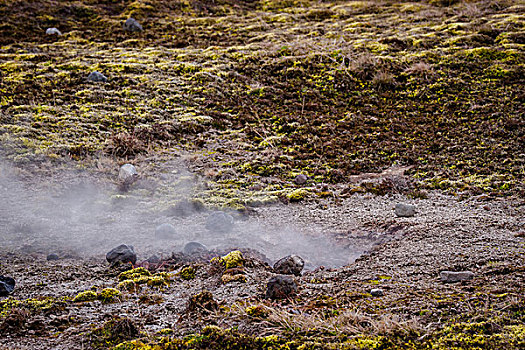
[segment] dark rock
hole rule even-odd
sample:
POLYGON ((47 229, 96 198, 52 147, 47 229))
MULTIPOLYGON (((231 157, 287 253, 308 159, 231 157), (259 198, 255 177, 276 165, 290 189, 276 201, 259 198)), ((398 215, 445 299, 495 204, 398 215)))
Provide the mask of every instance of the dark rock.
POLYGON ((219 307, 217 302, 214 299, 212 293, 204 289, 202 292, 191 297, 190 296, 188 308, 191 311, 200 311, 205 313, 209 313, 209 312, 218 310, 219 307))
POLYGON ((383 296, 384 294, 384 293, 382 289, 376 288, 378 289, 372 289, 370 292, 371 295, 373 296, 380 297, 378 296, 383 296))
POLYGON ((115 248, 114 248, 106 254, 106 258, 109 263, 113 265, 120 263, 127 263, 136 264, 137 256, 132 245, 128 245, 122 244, 115 248))
POLYGON ((223 233, 228 233, 232 231, 234 223, 232 216, 226 213, 221 211, 211 213, 207 219, 205 227, 210 231, 214 232, 223 233))
POLYGON ((0 296, 5 296, 12 293, 14 289, 15 285, 15 281, 13 278, 0 275, 0 296))
POLYGON ((119 180, 130 183, 135 181, 138 177, 138 173, 134 165, 128 163, 121 166, 119 172, 119 180))
POLYGON ((294 180, 294 183, 298 185, 302 185, 306 183, 308 179, 308 177, 307 176, 303 174, 300 174, 296 176, 294 180))
POLYGON ((176 234, 176 230, 174 226, 168 223, 164 223, 156 227, 155 232, 155 237, 159 239, 173 239, 176 234))
POLYGON ((271 299, 284 299, 292 296, 296 294, 297 290, 297 285, 295 281, 292 277, 284 275, 277 275, 279 276, 272 277, 267 284, 267 288, 265 297, 271 299))
POLYGON ((475 275, 473 272, 469 271, 461 271, 457 272, 451 271, 441 271, 440 274, 441 281, 445 283, 451 283, 465 281, 472 280, 475 275))
POLYGON ((101 73, 97 71, 93 71, 88 75, 87 80, 93 82, 107 82, 107 77, 105 76, 101 73))
POLYGON ((191 255, 197 253, 206 252, 208 251, 207 247, 202 244, 198 242, 190 242, 186 244, 183 249, 183 253, 186 255, 191 255))
POLYGON ((141 24, 137 22, 134 18, 130 17, 125 22, 123 26, 124 30, 130 32, 139 32, 143 31, 143 28, 141 24))
POLYGON ((399 217, 411 217, 415 215, 416 211, 416 207, 412 205, 402 204, 403 203, 399 203, 395 205, 395 214, 399 217))
POLYGON ((293 275, 300 276, 301 272, 304 267, 305 262, 302 258, 296 255, 289 255, 279 260, 274 264, 273 268, 276 273, 288 275, 293 275))
POLYGON ((58 29, 53 27, 54 28, 47 28, 46 30, 46 34, 49 35, 54 35, 61 36, 62 34, 58 29))
POLYGON ((46 259, 48 260, 46 261, 52 261, 59 260, 59 256, 56 254, 54 253, 50 253, 52 254, 48 254, 46 259))

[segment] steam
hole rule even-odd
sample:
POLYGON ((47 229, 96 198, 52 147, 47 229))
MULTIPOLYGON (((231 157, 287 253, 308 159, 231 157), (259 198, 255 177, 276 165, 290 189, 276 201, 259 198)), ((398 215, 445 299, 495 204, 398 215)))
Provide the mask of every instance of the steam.
MULTIPOLYGON (((246 218, 236 217, 234 230, 227 234, 211 232, 204 227, 209 211, 196 212, 186 217, 173 217, 164 215, 156 207, 168 194, 159 191, 137 196, 122 196, 118 194, 117 186, 95 180, 86 173, 62 173, 54 179, 43 179, 39 181, 32 176, 25 180, 18 170, 0 162, 0 247, 33 255, 55 253, 65 257, 101 257, 112 248, 122 243, 134 245, 140 261, 156 253, 165 257, 182 250, 185 244, 191 241, 198 241, 210 249, 251 248, 263 253, 273 262, 286 255, 297 254, 304 258, 309 269, 322 265, 329 267, 341 266, 352 262, 361 252, 341 246, 326 236, 315 235, 299 227, 281 224, 269 218, 254 217, 246 218), (164 223, 171 223, 176 229, 177 235, 171 240, 160 240, 155 237, 155 227, 164 223)), ((176 193, 189 193, 188 184, 181 183, 176 193)), ((161 181, 172 181, 171 176, 163 175, 161 181)), ((172 173, 187 175, 184 171, 176 171, 172 173)))

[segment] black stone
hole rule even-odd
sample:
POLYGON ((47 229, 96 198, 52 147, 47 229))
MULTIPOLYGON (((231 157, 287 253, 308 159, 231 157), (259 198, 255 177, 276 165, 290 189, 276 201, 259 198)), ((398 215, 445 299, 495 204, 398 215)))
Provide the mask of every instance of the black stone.
POLYGON ((283 275, 277 275, 279 276, 272 277, 267 284, 267 288, 265 297, 269 299, 284 299, 295 295, 297 291, 297 284, 293 278, 289 276, 283 275))
POLYGON ((302 258, 296 255, 289 255, 279 260, 274 264, 273 268, 276 273, 289 275, 293 275, 300 276, 301 272, 304 267, 305 262, 302 258))
POLYGON ((207 247, 202 244, 198 242, 190 242, 186 244, 183 249, 183 253, 186 255, 191 255, 195 253, 207 252, 208 251, 207 247))
POLYGON ((106 254, 106 258, 109 263, 113 265, 119 263, 127 263, 136 264, 137 256, 132 245, 128 245, 122 244, 115 248, 114 248, 106 254))
POLYGON ((13 292, 15 285, 15 281, 13 278, 0 275, 0 296, 6 296, 11 293, 13 292))
POLYGON ((56 254, 54 253, 50 253, 52 254, 48 254, 46 259, 48 260, 46 261, 52 261, 59 260, 59 256, 56 254))

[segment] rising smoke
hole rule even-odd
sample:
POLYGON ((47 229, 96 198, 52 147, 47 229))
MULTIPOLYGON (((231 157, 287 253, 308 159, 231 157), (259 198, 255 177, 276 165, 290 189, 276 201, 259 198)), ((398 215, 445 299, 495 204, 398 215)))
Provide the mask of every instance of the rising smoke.
MULTIPOLYGON (((251 248, 263 253, 272 262, 286 255, 294 253, 304 257, 309 269, 321 265, 332 267, 348 264, 361 253, 338 245, 328 237, 307 234, 299 227, 280 224, 279 219, 255 216, 241 219, 237 215, 233 231, 225 234, 208 231, 204 226, 209 211, 196 211, 185 217, 166 216, 155 204, 170 194, 158 193, 154 194, 120 195, 114 183, 95 181, 85 172, 64 173, 51 179, 32 176, 21 176, 20 171, 4 163, 0 163, 0 246, 4 249, 30 254, 43 254, 56 253, 61 256, 102 258, 107 251, 122 243, 133 245, 141 260, 155 254, 167 257, 173 252, 180 252, 185 244, 191 241, 201 242, 210 249, 251 248), (155 237, 155 227, 163 223, 171 223, 178 233, 171 240, 160 240, 155 237)), ((189 193, 187 185, 181 185, 174 191, 180 194, 189 193)), ((164 175, 163 181, 174 181, 164 175)), ((188 172, 173 171, 179 174, 188 172)))

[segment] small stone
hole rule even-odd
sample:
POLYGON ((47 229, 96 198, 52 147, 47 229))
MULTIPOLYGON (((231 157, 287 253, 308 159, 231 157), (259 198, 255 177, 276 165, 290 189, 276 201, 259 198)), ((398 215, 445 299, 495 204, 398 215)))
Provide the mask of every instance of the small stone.
POLYGON ((308 179, 308 177, 307 176, 303 174, 300 174, 296 176, 294 180, 294 183, 298 185, 302 185, 306 183, 308 179))
POLYGON ((130 32, 139 32, 143 31, 143 28, 141 24, 137 22, 134 18, 130 17, 125 22, 123 26, 124 30, 130 32))
POLYGON ((109 263, 113 265, 120 263, 127 263, 136 264, 137 256, 132 245, 128 245, 122 244, 115 248, 114 248, 106 254, 106 258, 109 263))
POLYGON ((399 203, 395 205, 395 214, 399 217, 410 217, 414 216, 416 212, 416 208, 415 206, 406 204, 399 203))
POLYGON ((61 36, 62 34, 58 29, 53 27, 54 28, 47 28, 46 30, 46 34, 49 35, 54 35, 61 36))
POLYGON ((289 255, 283 258, 282 258, 275 263, 273 267, 274 271, 279 274, 292 275, 300 276, 305 263, 303 259, 296 255, 289 255))
POLYGON ((57 254, 53 253, 49 254, 48 254, 46 259, 48 260, 46 261, 54 261, 59 260, 59 256, 57 254))
POLYGON ((384 294, 384 293, 382 289, 376 288, 378 289, 372 289, 370 292, 371 295, 373 296, 380 297, 378 296, 383 296, 384 294))
POLYGON ((0 296, 6 296, 12 293, 14 289, 15 285, 15 281, 12 277, 2 276, 0 274, 0 296))
POLYGON ((289 276, 283 275, 277 275, 279 276, 272 277, 267 284, 266 294, 265 297, 271 299, 284 299, 295 295, 297 291, 297 284, 293 278, 289 276))
POLYGON ((155 237, 159 239, 173 239, 177 232, 174 226, 168 223, 164 223, 156 227, 155 232, 155 237))
POLYGON ((445 283, 451 283, 465 281, 472 280, 475 275, 473 272, 469 271, 461 271, 457 272, 451 271, 441 271, 440 274, 441 281, 445 283))
POLYGON ((183 253, 186 255, 191 255, 197 253, 207 252, 208 251, 207 247, 202 244, 198 242, 190 242, 186 244, 183 249, 183 253))
POLYGON ((121 181, 130 183, 134 181, 135 181, 138 176, 138 173, 134 165, 128 163, 121 166, 119 171, 119 175, 118 176, 121 181))
POLYGON ((93 71, 88 75, 87 80, 93 82, 107 82, 107 77, 105 76, 101 73, 97 71, 93 71))
POLYGON ((210 231, 214 232, 223 233, 228 233, 232 231, 234 223, 233 217, 225 212, 220 211, 216 211, 209 215, 207 219, 205 227, 210 231))

